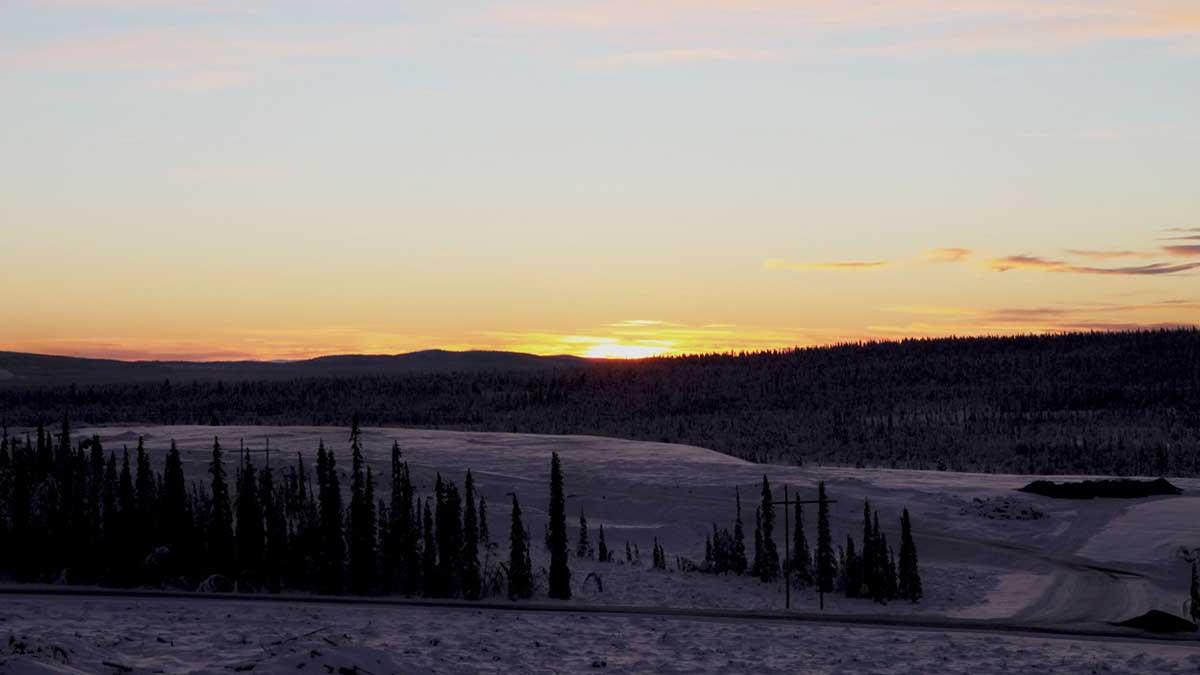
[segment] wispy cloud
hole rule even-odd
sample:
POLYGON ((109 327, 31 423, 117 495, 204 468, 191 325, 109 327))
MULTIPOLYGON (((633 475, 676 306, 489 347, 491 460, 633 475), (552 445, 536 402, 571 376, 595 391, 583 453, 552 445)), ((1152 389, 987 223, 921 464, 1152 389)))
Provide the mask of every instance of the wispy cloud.
POLYGON ((1200 257, 1200 245, 1172 245, 1163 247, 1164 251, 1173 256, 1180 257, 1200 257))
POLYGON ((966 261, 974 254, 971 249, 955 247, 934 248, 926 252, 924 260, 931 263, 957 263, 966 261))
POLYGON ((1143 252, 1128 250, 1101 250, 1079 249, 1068 249, 1064 252, 1072 256, 1084 258, 1092 260, 1104 260, 1130 258, 1149 258, 1151 254, 1143 252))
POLYGON ((774 270, 809 271, 816 270, 857 271, 878 269, 888 265, 888 261, 836 261, 814 262, 796 262, 783 259, 772 258, 763 262, 763 269, 774 270))
POLYGON ((296 26, 280 26, 265 30, 234 30, 209 26, 130 29, 68 36, 37 44, 15 46, 0 50, 0 70, 31 70, 43 72, 131 73, 148 74, 168 88, 184 91, 200 91, 245 84, 265 71, 330 57, 405 49, 412 39, 412 32, 402 27, 351 25, 316 28, 296 26))
POLYGON ((1015 255, 992 259, 989 264, 994 271, 1001 272, 1022 269, 1028 269, 1059 273, 1069 273, 1107 275, 1151 276, 1176 274, 1200 268, 1200 263, 1189 263, 1173 264, 1159 262, 1136 266, 1112 267, 1100 267, 1077 265, 1065 261, 1029 255, 1015 255))
POLYGON ((1139 40, 1178 44, 1200 36, 1200 10, 1192 0, 1003 0, 878 0, 848 4, 839 0, 664 0, 656 3, 639 0, 511 0, 486 11, 487 19, 496 24, 536 34, 588 33, 611 41, 610 62, 631 64, 675 62, 636 56, 651 53, 676 53, 675 59, 691 54, 761 50, 790 58, 826 58, 832 55, 951 53, 995 51, 1042 51, 1104 42, 1139 40))

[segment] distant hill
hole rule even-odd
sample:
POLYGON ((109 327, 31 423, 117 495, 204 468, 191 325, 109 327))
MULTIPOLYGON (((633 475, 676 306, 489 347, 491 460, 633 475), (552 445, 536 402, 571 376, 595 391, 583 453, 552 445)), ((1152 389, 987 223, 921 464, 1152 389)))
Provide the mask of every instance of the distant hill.
POLYGON ((161 382, 165 381, 192 382, 265 380, 274 381, 313 377, 385 376, 427 372, 475 372, 479 371, 520 372, 576 366, 588 363, 587 359, 571 356, 540 356, 515 352, 428 350, 396 355, 337 355, 290 362, 236 361, 210 362, 167 361, 127 361, 7 352, 0 352, 0 387, 84 385, 161 382))
POLYGON ((287 364, 127 364, 41 357, 0 358, 0 368, 15 374, 12 381, 74 382, 80 386, 0 386, 0 427, 26 428, 68 417, 79 425, 119 423, 229 425, 344 425, 357 416, 363 425, 608 436, 700 446, 756 461, 1037 474, 1092 474, 1126 476, 1200 476, 1200 329, 910 340, 748 353, 655 358, 631 361, 546 358, 518 354, 425 352, 394 357, 337 357, 287 364), (127 381, 87 385, 101 377, 127 381))

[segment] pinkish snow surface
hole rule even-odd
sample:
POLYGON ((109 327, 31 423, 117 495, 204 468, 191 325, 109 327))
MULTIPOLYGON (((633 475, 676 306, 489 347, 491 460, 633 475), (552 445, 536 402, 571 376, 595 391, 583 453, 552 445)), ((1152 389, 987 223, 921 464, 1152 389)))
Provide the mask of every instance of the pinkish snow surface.
POLYGON ((995 673, 1195 673, 1200 667, 1200 650, 1185 645, 1095 641, 895 629, 785 625, 763 622, 442 610, 259 604, 235 601, 133 600, 11 597, 0 606, 0 631, 10 636, 0 648, 0 675, 116 673, 106 662, 132 669, 131 673, 231 673, 277 674, 358 672, 379 675, 441 673, 882 673, 934 673, 988 675, 995 673))

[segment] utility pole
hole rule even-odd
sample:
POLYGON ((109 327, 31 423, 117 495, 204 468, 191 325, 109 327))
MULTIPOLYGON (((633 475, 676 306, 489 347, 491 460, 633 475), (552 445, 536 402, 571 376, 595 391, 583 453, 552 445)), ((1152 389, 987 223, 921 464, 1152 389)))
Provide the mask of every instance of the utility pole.
MULTIPOLYGON (((789 500, 788 485, 784 484, 784 499, 780 501, 772 501, 771 505, 784 505, 785 519, 785 562, 784 566, 785 580, 785 608, 790 610, 790 569, 791 565, 790 540, 792 534, 789 522, 789 513, 790 507, 799 504, 821 504, 823 500, 789 500)), ((818 585, 820 610, 824 609, 823 591, 819 582, 818 585)), ((836 500, 824 499, 824 504, 836 503, 836 500)), ((796 527, 802 527, 804 524, 797 522, 796 527)))

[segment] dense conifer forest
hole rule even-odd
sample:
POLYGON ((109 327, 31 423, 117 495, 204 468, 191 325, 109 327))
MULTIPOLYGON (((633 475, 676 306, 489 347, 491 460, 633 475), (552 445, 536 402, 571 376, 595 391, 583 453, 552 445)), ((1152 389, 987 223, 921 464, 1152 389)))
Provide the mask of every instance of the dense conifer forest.
POLYGON ((313 377, 281 381, 187 382, 0 388, 0 421, 12 427, 29 427, 67 415, 81 423, 346 425, 357 411, 364 424, 510 432, 590 434, 697 445, 756 461, 1044 474, 1200 475, 1200 330, 1170 330, 1013 337, 924 339, 738 354, 673 357, 516 371, 442 371, 383 376, 313 377))

